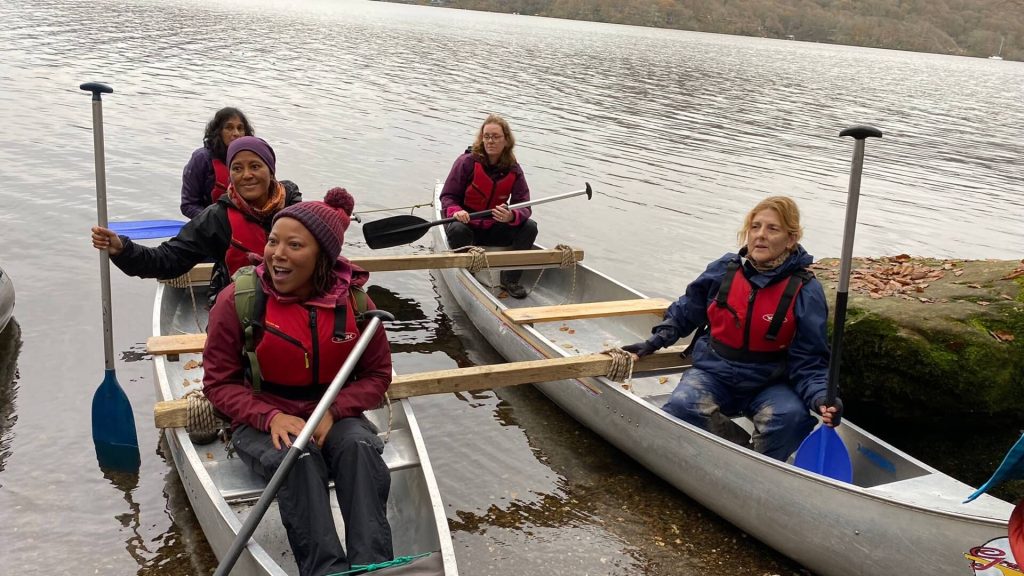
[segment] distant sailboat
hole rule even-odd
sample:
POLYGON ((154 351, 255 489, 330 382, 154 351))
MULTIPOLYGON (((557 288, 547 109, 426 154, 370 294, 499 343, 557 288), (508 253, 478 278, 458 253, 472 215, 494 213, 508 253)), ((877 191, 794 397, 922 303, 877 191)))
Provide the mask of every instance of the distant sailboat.
POLYGON ((1000 45, 998 50, 997 55, 990 56, 989 59, 998 60, 1002 60, 1001 53, 1001 52, 1003 45, 1004 38, 1002 36, 1001 38, 1000 45))

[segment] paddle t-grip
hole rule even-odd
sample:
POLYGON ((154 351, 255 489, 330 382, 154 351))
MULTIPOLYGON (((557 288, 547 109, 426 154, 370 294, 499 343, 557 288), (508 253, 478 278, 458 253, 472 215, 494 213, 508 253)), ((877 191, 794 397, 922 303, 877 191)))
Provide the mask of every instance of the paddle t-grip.
POLYGON ((92 92, 93 96, 92 100, 101 100, 101 95, 105 93, 113 93, 113 89, 109 86, 105 84, 94 82, 80 84, 80 90, 92 92))

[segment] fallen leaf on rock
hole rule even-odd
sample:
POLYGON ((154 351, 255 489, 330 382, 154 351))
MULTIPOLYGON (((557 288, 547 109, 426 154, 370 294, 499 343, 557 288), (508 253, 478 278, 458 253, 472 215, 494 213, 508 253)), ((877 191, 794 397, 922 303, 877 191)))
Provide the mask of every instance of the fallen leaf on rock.
POLYGON ((196 361, 197 360, 190 360, 182 367, 186 370, 189 370, 194 369, 199 367, 203 367, 201 363, 196 361))
POLYGON ((562 325, 559 329, 559 330, 564 332, 569 330, 569 327, 565 325, 562 325))
POLYGON ((1024 276, 1024 264, 1015 269, 1005 276, 1000 279, 1007 280, 1014 279, 1019 277, 1024 276))
POLYGON ((1006 331, 998 330, 1000 331, 989 331, 989 333, 992 337, 1001 342, 1011 342, 1016 338, 1013 334, 1006 331))

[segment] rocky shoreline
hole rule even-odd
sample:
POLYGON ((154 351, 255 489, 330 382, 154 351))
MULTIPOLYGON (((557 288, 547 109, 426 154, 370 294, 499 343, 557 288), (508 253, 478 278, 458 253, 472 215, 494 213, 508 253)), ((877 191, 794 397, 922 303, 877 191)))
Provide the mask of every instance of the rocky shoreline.
MULTIPOLYGON (((854 401, 879 405, 892 415, 932 417, 961 414, 1001 415, 1018 414, 1024 409, 1024 261, 986 260, 938 260, 901 255, 881 258, 855 258, 852 272, 840 379, 841 395, 854 401)), ((823 259, 810 266, 824 287, 833 311, 839 270, 839 259, 823 259)))

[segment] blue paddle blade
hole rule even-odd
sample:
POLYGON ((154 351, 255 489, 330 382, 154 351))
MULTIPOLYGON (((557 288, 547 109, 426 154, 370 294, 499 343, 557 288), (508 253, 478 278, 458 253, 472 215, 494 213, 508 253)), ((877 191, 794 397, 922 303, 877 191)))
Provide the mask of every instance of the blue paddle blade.
POLYGON ((106 370, 103 381, 94 394, 92 408, 92 432, 98 460, 101 467, 118 471, 137 472, 141 464, 133 413, 129 400, 117 381, 113 370, 106 370))
POLYGON ((977 490, 968 497, 963 503, 967 503, 972 501, 992 488, 1007 480, 1019 479, 1024 478, 1024 433, 1021 438, 1012 446, 1005 456, 1002 462, 990 478, 977 490))
POLYGON ((144 221, 131 221, 109 222, 108 225, 111 230, 120 235, 126 236, 134 240, 170 237, 176 236, 185 222, 174 220, 148 220, 144 221))
POLYGON ((794 465, 798 467, 821 475, 848 483, 852 483, 852 465, 850 457, 845 445, 835 430, 822 424, 808 435, 799 447, 795 456, 794 465))

